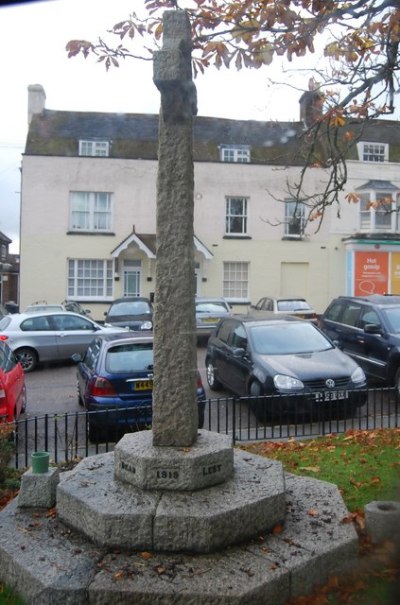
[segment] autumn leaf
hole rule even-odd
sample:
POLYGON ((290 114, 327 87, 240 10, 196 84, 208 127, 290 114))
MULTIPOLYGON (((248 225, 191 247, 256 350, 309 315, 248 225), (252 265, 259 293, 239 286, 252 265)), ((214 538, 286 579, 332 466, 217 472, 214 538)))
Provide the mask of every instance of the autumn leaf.
POLYGON ((284 528, 282 524, 281 523, 277 523, 272 530, 272 533, 275 535, 281 534, 284 530, 284 528))
POLYGON ((318 510, 314 508, 310 508, 309 510, 308 508, 307 514, 312 517, 317 517, 319 516, 319 512, 318 510))
POLYGON ((144 552, 139 553, 139 555, 142 559, 147 560, 151 559, 153 556, 153 554, 147 551, 142 551, 144 552))

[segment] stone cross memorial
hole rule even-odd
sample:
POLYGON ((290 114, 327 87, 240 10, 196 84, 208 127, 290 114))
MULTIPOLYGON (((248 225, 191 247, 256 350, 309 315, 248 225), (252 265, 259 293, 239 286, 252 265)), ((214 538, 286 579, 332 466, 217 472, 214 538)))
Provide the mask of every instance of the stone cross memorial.
POLYGON ((193 194, 194 184, 192 142, 192 117, 197 112, 196 101, 196 90, 192 80, 191 57, 191 29, 189 19, 184 10, 165 12, 163 22, 163 47, 154 54, 154 82, 161 93, 161 104, 159 128, 159 160, 157 191, 157 249, 154 330, 154 381, 153 404, 153 444, 157 446, 191 446, 196 440, 198 425, 198 416, 196 398, 196 370, 197 366, 195 324, 195 291, 193 214, 194 210, 193 194))

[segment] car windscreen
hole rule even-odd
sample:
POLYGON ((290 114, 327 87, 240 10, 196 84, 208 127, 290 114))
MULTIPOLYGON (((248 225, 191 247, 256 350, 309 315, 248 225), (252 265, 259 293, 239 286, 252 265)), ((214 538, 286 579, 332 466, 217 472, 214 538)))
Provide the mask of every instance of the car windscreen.
POLYGON ((108 318, 112 317, 134 315, 138 315, 151 314, 152 312, 150 305, 145 301, 124 301, 112 305, 108 312, 108 318))
POLYGON ((142 371, 153 371, 153 348, 152 343, 124 343, 126 344, 117 345, 109 348, 106 355, 105 366, 106 371, 111 374, 118 373, 126 373, 142 371))
POLYGON ((226 307, 224 303, 216 301, 217 302, 202 302, 196 303, 196 313, 229 313, 229 311, 226 307))
MULTIPOLYGON (((400 306, 398 307, 389 307, 382 310, 382 312, 386 317, 388 323, 390 327, 390 332, 395 333, 400 333, 400 306)), ((0 330, 1 328, 1 321, 0 323, 0 330)))
POLYGON ((318 352, 327 350, 332 348, 331 342, 317 329, 312 324, 307 322, 285 323, 284 322, 267 325, 254 326, 250 328, 251 335, 254 351, 259 354, 266 355, 283 355, 318 352))
POLYGON ((310 307, 306 301, 300 299, 298 300, 281 300, 277 301, 277 309, 280 311, 289 311, 306 310, 310 310, 310 307))

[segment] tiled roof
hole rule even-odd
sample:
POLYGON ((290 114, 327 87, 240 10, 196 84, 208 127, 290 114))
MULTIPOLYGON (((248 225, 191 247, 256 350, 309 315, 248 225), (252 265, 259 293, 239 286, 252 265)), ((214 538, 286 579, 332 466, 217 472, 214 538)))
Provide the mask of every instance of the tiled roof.
MULTIPOLYGON (((110 142, 109 158, 141 159, 157 159, 159 117, 155 114, 136 114, 58 111, 44 109, 42 113, 33 116, 28 133, 25 155, 78 156, 79 140, 106 140, 110 142)), ((196 116, 193 121, 194 161, 220 161, 219 151, 221 145, 247 145, 251 147, 251 161, 255 163, 283 165, 304 165, 305 150, 304 130, 301 122, 289 122, 241 120, 196 116)), ((390 143, 390 161, 400 161, 400 122, 392 120, 374 120, 365 122, 355 121, 349 125, 355 136, 355 140, 390 143)), ((321 159, 321 150, 316 150, 315 162, 321 159)), ((356 149, 354 147, 350 157, 357 159, 356 149)))

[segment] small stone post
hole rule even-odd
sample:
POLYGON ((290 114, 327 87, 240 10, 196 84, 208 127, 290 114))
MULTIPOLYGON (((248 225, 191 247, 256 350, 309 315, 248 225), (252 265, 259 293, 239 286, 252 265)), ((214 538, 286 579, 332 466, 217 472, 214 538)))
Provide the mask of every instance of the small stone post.
POLYGON ((152 433, 154 446, 175 446, 190 447, 196 440, 198 425, 198 414, 196 396, 196 379, 197 363, 195 325, 195 288, 193 228, 194 204, 193 200, 194 178, 192 143, 192 118, 196 113, 196 90, 192 80, 191 59, 191 29, 188 14, 184 10, 165 11, 163 18, 163 47, 154 56, 154 82, 161 94, 157 191, 157 248, 154 329, 154 377, 152 433))

